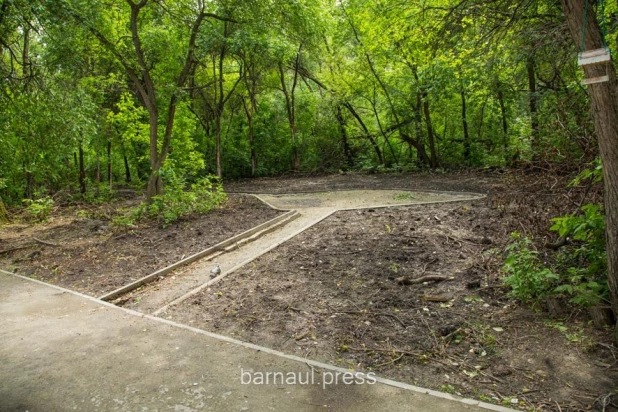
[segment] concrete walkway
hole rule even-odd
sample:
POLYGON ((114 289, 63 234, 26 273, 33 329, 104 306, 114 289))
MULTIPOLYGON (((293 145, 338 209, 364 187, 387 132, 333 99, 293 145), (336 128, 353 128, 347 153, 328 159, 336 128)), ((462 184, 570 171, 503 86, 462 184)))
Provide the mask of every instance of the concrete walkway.
POLYGON ((308 228, 333 213, 335 209, 312 208, 311 210, 304 210, 298 218, 278 229, 261 237, 255 241, 244 245, 239 248, 218 257, 213 261, 201 260, 168 276, 164 280, 147 286, 135 293, 131 297, 135 303, 130 307, 141 312, 158 314, 166 309, 167 305, 184 298, 199 287, 209 285, 215 282, 210 276, 210 271, 216 264, 220 265, 222 272, 221 278, 229 274, 292 237, 308 228))
MULTIPOLYGON (((317 362, 305 361, 252 345, 244 345, 237 341, 123 309, 53 286, 0 273, 0 411, 169 411, 434 411, 451 412, 484 410, 481 406, 500 411, 507 409, 472 401, 473 405, 420 393, 421 389, 398 384, 328 385, 324 390, 321 381, 324 371, 315 369, 316 385, 269 385, 241 384, 241 369, 253 373, 271 371, 306 375, 317 362)), ((326 373, 336 373, 332 368, 326 373)))
POLYGON ((402 190, 351 190, 343 191, 278 195, 255 195, 273 208, 284 210, 298 210, 300 217, 288 224, 238 249, 218 257, 214 261, 202 260, 182 269, 160 281, 146 286, 130 295, 130 307, 141 312, 158 315, 164 313, 169 305, 176 304, 218 281, 243 266, 321 221, 338 210, 346 210, 398 206, 459 201, 479 199, 482 195, 467 193, 435 192, 413 192, 402 190), (223 274, 216 279, 210 279, 210 271, 216 264, 220 265, 223 274))

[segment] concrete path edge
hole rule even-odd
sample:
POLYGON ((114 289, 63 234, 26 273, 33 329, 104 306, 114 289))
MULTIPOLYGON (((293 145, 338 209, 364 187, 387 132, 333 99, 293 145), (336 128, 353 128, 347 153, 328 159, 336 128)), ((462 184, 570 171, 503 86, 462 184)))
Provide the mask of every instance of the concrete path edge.
MULTIPOLYGON (((169 320, 123 308, 90 296, 54 285, 26 277, 7 271, 0 269, 0 274, 7 275, 38 284, 80 297, 93 302, 136 317, 148 319, 152 321, 168 325, 177 328, 186 330, 224 342, 236 345, 286 359, 292 361, 303 363, 312 367, 349 374, 350 370, 317 361, 302 358, 275 350, 203 330, 169 320)), ((446 393, 420 387, 380 377, 375 377, 376 381, 383 384, 401 389, 424 394, 438 398, 473 406, 488 410, 499 412, 517 412, 516 410, 472 399, 459 397, 446 393)), ((357 375, 364 376, 365 374, 357 371, 357 375)))
POLYGON ((224 272, 217 277, 199 286, 174 300, 163 307, 153 312, 153 315, 159 315, 164 312, 170 307, 181 303, 205 289, 215 284, 242 267, 273 250, 289 240, 293 238, 337 212, 337 209, 333 209, 318 219, 305 226, 260 252, 259 254, 248 259, 242 262, 231 269, 224 272))
POLYGON ((299 212, 292 210, 254 227, 242 233, 227 239, 215 245, 174 263, 162 269, 160 269, 133 282, 99 297, 99 299, 106 301, 110 301, 173 271, 178 268, 187 265, 219 251, 223 251, 226 247, 235 243, 239 243, 246 239, 250 238, 258 232, 267 233, 269 229, 275 229, 290 222, 299 212))

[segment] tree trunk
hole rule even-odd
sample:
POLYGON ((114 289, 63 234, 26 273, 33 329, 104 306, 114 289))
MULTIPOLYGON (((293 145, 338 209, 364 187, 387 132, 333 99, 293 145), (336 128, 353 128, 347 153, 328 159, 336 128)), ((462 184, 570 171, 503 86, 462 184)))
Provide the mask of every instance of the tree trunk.
POLYGON ((147 187, 147 193, 146 191, 147 198, 150 202, 156 196, 163 194, 163 183, 159 173, 160 168, 156 170, 151 172, 148 180, 147 187))
POLYGON ((111 154, 112 146, 111 138, 109 138, 107 144, 107 164, 108 182, 110 186, 110 188, 112 187, 113 179, 113 170, 111 154))
MULTIPOLYGON (((477 141, 481 142, 483 138, 484 120, 485 109, 487 104, 488 97, 485 97, 485 98, 481 106, 480 114, 479 117, 478 132, 478 136, 477 141)), ((494 147, 493 139, 489 139, 489 147, 490 153, 493 153, 494 147)))
POLYGON ((215 115, 215 128, 216 134, 215 138, 216 154, 216 171, 217 177, 221 178, 223 177, 221 159, 221 114, 217 113, 215 115))
POLYGON ((258 164, 257 155, 255 147, 255 134, 253 118, 253 113, 249 117, 249 127, 250 149, 251 173, 254 178, 256 176, 258 164))
POLYGON ((28 88, 29 82, 29 78, 31 74, 30 65, 29 53, 30 47, 30 27, 28 22, 26 22, 24 28, 23 27, 24 33, 24 37, 22 54, 23 76, 26 80, 25 87, 28 88))
MULTIPOLYGON (((384 146, 388 146, 390 152, 392 157, 393 157, 394 163, 399 163, 399 160, 389 140, 388 136, 385 132, 380 119, 378 110, 376 104, 375 86, 374 88, 374 93, 373 98, 370 102, 379 129, 382 136, 384 140, 384 144, 383 146, 382 153, 386 153, 385 152, 384 146)), ((390 167, 390 162, 385 161, 386 165, 390 167)), ((398 124, 398 117, 395 115, 394 116, 398 124)))
MULTIPOLYGON (((8 15, 9 7, 9 1, 7 0, 3 0, 1 4, 0 5, 0 27, 1 29, 6 16, 8 15)), ((4 55, 3 54, 3 45, 1 41, 0 43, 0 56, 4 55)))
MULTIPOLYGON (((415 123, 415 130, 418 146, 422 146, 424 150, 423 134, 422 127, 422 94, 419 90, 416 96, 416 106, 414 107, 415 123)), ((420 150, 417 150, 417 163, 419 167, 430 164, 426 161, 428 156, 424 159, 420 150)))
POLYGON ((245 83, 246 89, 249 95, 248 99, 242 98, 243 107, 244 107, 248 122, 248 129, 250 148, 251 176, 255 177, 257 173, 258 161, 257 152, 255 146, 255 131, 254 118, 258 108, 257 100, 258 90, 258 85, 260 77, 260 71, 264 67, 255 63, 258 58, 256 50, 254 48, 253 52, 244 55, 243 62, 244 70, 241 70, 241 76, 245 83))
POLYGON ((86 193, 86 175, 84 165, 84 155, 82 142, 80 139, 78 148, 79 168, 79 181, 80 191, 81 195, 86 193))
POLYGON ((502 123, 503 141, 504 157, 508 166, 510 160, 508 154, 508 148, 509 144, 508 139, 508 126, 505 106, 504 99, 504 95, 501 87, 498 91, 498 99, 500 107, 501 113, 502 123))
POLYGON ((465 164, 469 166, 471 161, 470 156, 471 158, 471 149, 469 132, 468 127, 466 105, 466 98, 465 91, 462 89, 460 93, 461 94, 462 108, 462 118, 464 138, 463 140, 464 150, 464 160, 465 164))
POLYGON ((426 124, 431 157, 430 159, 432 168, 438 168, 438 162, 435 144, 434 130, 433 127, 430 113, 430 109, 428 97, 428 94, 425 90, 423 93, 423 109, 424 111, 426 124))
POLYGON ((535 63, 534 57, 531 53, 527 59, 527 71, 529 90, 529 103, 531 122, 531 147, 533 160, 538 160, 539 156, 539 148, 538 133, 539 125, 537 109, 537 91, 536 86, 535 63))
POLYGON ((384 158, 380 149, 377 143, 369 131, 362 119, 350 103, 346 103, 343 104, 357 121, 362 129, 365 136, 370 142, 379 160, 380 164, 384 165, 384 158))
MULTIPOLYGON (((605 75, 609 76, 609 81, 595 84, 588 86, 591 107, 598 139, 603 169, 604 184, 605 190, 604 195, 606 219, 606 245, 608 264, 608 280, 612 301, 612 308, 615 316, 618 320, 618 95, 616 74, 613 62, 607 64, 589 65, 584 67, 586 79, 605 75)), ((585 0, 562 0, 563 9, 574 41, 578 45, 584 21, 585 0)), ((588 24, 585 28, 585 49, 589 50, 601 48, 603 44, 602 33, 591 6, 586 20, 588 24)), ((615 339, 618 343, 618 322, 616 328, 615 339)))
POLYGON ((9 217, 8 212, 2 199, 0 197, 0 225, 9 223, 10 221, 9 217))
MULTIPOLYGON (((215 107, 216 146, 216 167, 217 177, 222 178, 223 176, 221 158, 221 144, 222 122, 225 101, 224 100, 224 70, 223 72, 225 58, 227 50, 226 44, 224 42, 219 53, 218 70, 218 81, 214 87, 219 89, 215 95, 216 100, 215 107)), ((224 23, 223 28, 223 38, 227 39, 227 23, 224 23)))
POLYGON ((97 148, 96 164, 95 175, 95 180, 97 183, 98 185, 101 181, 101 166, 100 154, 97 148))
POLYGON ((255 147, 254 123, 253 119, 253 115, 254 105, 251 103, 247 104, 246 100, 243 98, 242 100, 245 111, 247 117, 248 125, 248 131, 250 147, 251 176, 255 178, 257 166, 257 157, 255 147))
POLYGON ((346 128, 346 123, 342 113, 341 106, 337 104, 336 109, 336 118, 338 122, 341 136, 341 140, 345 159, 348 166, 351 167, 353 166, 353 160, 350 146, 348 140, 346 128))
POLYGON ((130 183, 132 179, 131 177, 131 173, 129 165, 128 159, 125 152, 125 154, 123 154, 123 156, 125 171, 125 181, 126 183, 130 183))
POLYGON ((291 88, 288 90, 285 78, 285 70, 281 61, 278 65, 279 74, 282 90, 285 98, 286 106, 286 110, 290 127, 291 139, 292 144, 293 164, 294 171, 298 171, 300 168, 300 163, 296 133, 295 112, 295 90, 298 83, 300 56, 302 48, 302 44, 301 44, 297 53, 295 63, 293 81, 291 88))

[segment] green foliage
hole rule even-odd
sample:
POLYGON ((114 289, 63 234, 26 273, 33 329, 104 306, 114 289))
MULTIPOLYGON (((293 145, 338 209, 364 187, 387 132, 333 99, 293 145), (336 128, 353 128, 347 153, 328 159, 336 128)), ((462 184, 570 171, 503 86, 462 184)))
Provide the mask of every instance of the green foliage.
POLYGON ((139 207, 134 209, 128 210, 118 210, 119 214, 112 217, 112 226, 124 229, 131 228, 135 228, 138 220, 141 214, 141 210, 139 207))
POLYGON ((405 193, 400 193, 394 196, 393 199, 396 200, 410 200, 414 199, 415 195, 409 192, 403 192, 405 193))
POLYGON ((529 238, 525 237, 518 233, 514 233, 511 237, 515 240, 505 249, 508 254, 503 267, 503 271, 507 276, 504 280, 505 284, 512 288, 511 294, 512 296, 525 302, 533 302, 540 297, 550 294, 554 288, 554 284, 560 277, 551 270, 545 267, 539 257, 539 252, 533 249, 533 243, 529 238))
POLYGON ((592 184, 601 183, 603 176, 603 169, 602 164, 600 158, 596 158, 592 163, 591 168, 586 168, 576 176, 576 178, 569 183, 569 187, 578 186, 584 181, 588 181, 592 184))
MULTIPOLYGON (((137 32, 144 60, 140 64, 129 23, 131 7, 125 2, 58 0, 35 2, 13 0, 0 22, 0 77, 4 80, 0 88, 0 172, 8 186, 1 192, 7 205, 18 204, 42 188, 48 194, 68 188, 77 192, 80 170, 76 154, 83 150, 88 201, 106 201, 108 193, 90 182, 101 181, 143 186, 163 147, 163 136, 173 120, 166 161, 174 161, 174 170, 189 182, 216 170, 216 143, 220 139, 222 169, 226 178, 285 174, 292 170, 292 150, 298 149, 302 172, 333 172, 352 169, 375 173, 430 167, 418 152, 431 154, 430 134, 435 144, 435 167, 506 165, 517 159, 558 161, 593 158, 597 149, 585 91, 579 86, 581 74, 571 64, 575 51, 566 31, 554 29, 563 19, 554 3, 542 0, 517 7, 510 1, 489 7, 484 1, 457 6, 443 0, 412 2, 353 0, 335 3, 322 0, 268 1, 215 0, 205 3, 207 16, 197 31, 189 80, 179 84, 198 7, 188 1, 144 2, 138 17, 137 32), (532 57, 538 89, 528 94, 527 60, 532 57), (278 68, 282 67, 288 93, 294 92, 292 108, 287 106, 278 68), (538 124, 533 128, 529 97, 536 97, 538 124), (294 116, 295 148, 291 141, 290 114, 294 116), (154 90, 142 93, 147 77, 154 90), (21 56, 27 39, 30 56, 21 56), (130 75, 145 69, 149 75, 130 75), (249 117, 254 140, 249 139, 249 117), (228 19, 211 18, 211 13, 228 19), (464 122, 469 134, 464 139, 464 122)), ((587 182, 601 170, 599 166, 579 179, 587 182)))
POLYGON ((31 218, 37 222, 42 223, 47 221, 49 217, 53 210, 54 205, 54 201, 51 197, 47 196, 35 200, 29 199, 24 199, 23 202, 26 207, 25 211, 31 218))
POLYGON ((115 190, 107 183, 99 183, 89 182, 87 185, 87 190, 82 199, 89 203, 95 204, 99 204, 106 203, 112 201, 115 197, 115 190))
POLYGON ((503 267, 503 272, 507 275, 504 280, 506 285, 512 288, 511 295, 526 302, 536 302, 539 298, 552 295, 568 295, 572 303, 584 306, 595 306, 610 296, 607 280, 607 261, 605 247, 605 221, 600 206, 588 204, 582 207, 582 214, 565 216, 553 219, 554 224, 550 229, 564 238, 569 238, 573 243, 559 252, 550 268, 542 262, 530 239, 517 234, 512 235, 515 241, 505 249, 508 254, 503 267))
POLYGON ((554 225, 549 229, 557 232, 563 237, 569 237, 574 241, 574 245, 564 250, 558 255, 557 266, 563 274, 562 284, 555 289, 555 293, 564 293, 570 296, 573 303, 588 306, 595 305, 608 298, 609 291, 607 281, 607 260, 605 248, 605 219, 600 207, 596 205, 589 204, 582 207, 583 214, 575 216, 566 216, 553 219, 554 225))
POLYGON ((559 331, 565 335, 565 337, 569 342, 579 344, 585 347, 591 348, 594 344, 594 342, 591 338, 587 336, 583 329, 580 327, 573 330, 569 331, 569 327, 565 326, 562 321, 558 321, 546 320, 544 322, 545 326, 555 329, 559 331))
POLYGON ((154 219, 164 227, 183 217, 189 216, 193 214, 204 214, 221 205, 227 198, 220 181, 214 176, 208 176, 198 179, 186 191, 186 184, 185 179, 177 174, 170 168, 166 168, 162 173, 166 186, 164 194, 153 198, 151 203, 144 202, 137 207, 113 218, 113 224, 118 227, 134 227, 139 220, 146 219, 154 219))

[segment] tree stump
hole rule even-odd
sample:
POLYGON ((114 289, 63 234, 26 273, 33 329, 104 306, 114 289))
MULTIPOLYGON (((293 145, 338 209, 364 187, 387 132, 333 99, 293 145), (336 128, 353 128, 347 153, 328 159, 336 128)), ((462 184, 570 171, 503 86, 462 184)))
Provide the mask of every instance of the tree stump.
POLYGON ((591 317, 593 321, 594 326, 601 329, 615 324, 613 311, 610 306, 597 306, 589 308, 589 312, 591 317))
POLYGON ((545 297, 542 301, 544 309, 551 315, 549 316, 558 318, 564 316, 567 310, 567 304, 566 300, 563 296, 557 295, 559 296, 549 296, 545 297))

